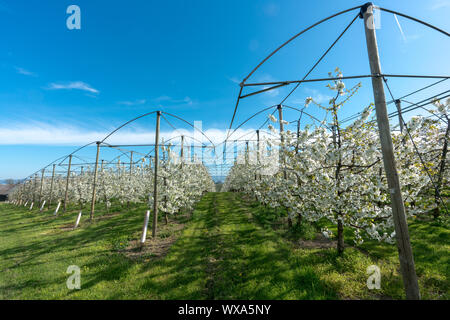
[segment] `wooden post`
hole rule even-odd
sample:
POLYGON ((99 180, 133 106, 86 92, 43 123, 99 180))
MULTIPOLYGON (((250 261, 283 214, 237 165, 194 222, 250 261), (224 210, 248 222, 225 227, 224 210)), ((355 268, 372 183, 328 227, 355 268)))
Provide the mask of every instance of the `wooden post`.
POLYGON ((158 191, 157 181, 158 183, 158 174, 159 152, 159 140, 160 120, 161 112, 157 111, 156 127, 155 140, 155 148, 154 171, 154 191, 153 198, 154 196, 153 210, 154 212, 153 217, 152 236, 156 238, 157 226, 158 205, 157 201, 158 191))
MULTIPOLYGON (((42 204, 42 199, 43 185, 44 181, 45 169, 42 169, 41 181, 40 185, 39 198, 39 206, 43 205, 42 204)), ((43 208, 41 208, 40 210, 41 212, 43 208)))
POLYGON ((234 140, 234 162, 236 165, 237 157, 237 142, 238 141, 234 140))
POLYGON ((104 166, 104 161, 102 158, 101 163, 101 172, 103 172, 104 166))
POLYGON ((33 190, 33 197, 32 202, 35 202, 36 200, 36 196, 37 180, 37 175, 38 177, 37 172, 34 177, 33 190))
POLYGON ((413 255, 409 237, 408 228, 396 165, 393 150, 393 146, 386 106, 385 96, 381 72, 375 29, 373 18, 373 3, 367 3, 360 9, 364 19, 365 34, 372 79, 372 85, 374 94, 377 120, 382 150, 384 167, 385 169, 391 198, 392 210, 400 262, 400 266, 407 299, 420 299, 420 295, 417 277, 415 269, 413 255))
POLYGON ((401 133, 403 133, 404 128, 403 119, 402 121, 401 106, 401 102, 398 98, 396 101, 395 99, 395 103, 398 113, 398 119, 400 126, 401 133))
MULTIPOLYGON (((131 151, 130 154, 130 163, 129 167, 130 177, 131 179, 132 174, 133 158, 133 151, 131 151)), ((129 210, 130 205, 130 201, 127 201, 127 207, 129 210)))
POLYGON ((280 162, 284 169, 283 170, 283 174, 285 180, 287 178, 287 174, 285 168, 284 146, 284 138, 283 134, 284 130, 283 118, 282 105, 278 105, 277 110, 278 108, 279 118, 280 138, 280 150, 279 148, 280 156, 280 162))
POLYGON ((65 198, 64 202, 64 206, 63 211, 66 212, 67 207, 68 195, 68 191, 70 175, 71 165, 72 159, 72 155, 69 155, 69 161, 67 174, 66 181, 65 198))
POLYGON ((53 186, 54 182, 55 170, 56 164, 53 164, 52 177, 51 179, 50 192, 48 206, 48 208, 49 210, 51 205, 52 199, 53 186))
POLYGON ((204 163, 204 150, 205 146, 203 144, 201 147, 201 161, 203 165, 204 163))
MULTIPOLYGON (((257 167, 258 165, 257 173, 259 170, 259 172, 261 171, 260 164, 260 131, 258 130, 256 130, 257 138, 257 167)), ((256 174, 255 179, 261 179, 261 175, 256 174)))
POLYGON ((131 151, 130 154, 130 164, 129 168, 130 172, 130 176, 132 174, 133 160, 133 151, 131 151))
POLYGON ((97 176, 98 167, 99 157, 100 148, 101 142, 97 140, 96 145, 97 143, 96 160, 94 170, 94 175, 92 197, 90 215, 90 220, 92 221, 94 215, 95 209, 96 192, 97 176))
MULTIPOLYGON (((299 119, 297 122, 297 132, 296 137, 297 139, 295 149, 295 154, 298 154, 299 150, 299 143, 300 131, 300 127, 301 115, 299 119)), ((303 110, 301 113, 302 116, 303 112, 303 110)))
MULTIPOLYGON (((165 176, 163 179, 163 184, 165 189, 167 189, 167 179, 165 176)), ((164 217, 165 215, 165 224, 167 225, 169 221, 168 220, 168 214, 166 210, 164 217)), ((168 208, 167 207, 167 199, 168 201, 166 194, 164 197, 164 207, 168 208)))
POLYGON ((184 161, 184 137, 182 134, 181 139, 181 146, 180 153, 181 163, 185 162, 184 161))
POLYGON ((249 163, 249 141, 245 141, 246 145, 245 150, 245 164, 248 165, 249 163))

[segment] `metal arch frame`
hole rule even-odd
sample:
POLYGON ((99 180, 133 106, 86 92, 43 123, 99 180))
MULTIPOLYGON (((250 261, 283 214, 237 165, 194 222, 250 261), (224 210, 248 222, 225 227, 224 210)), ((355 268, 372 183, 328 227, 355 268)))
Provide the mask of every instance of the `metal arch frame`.
MULTIPOLYGON (((241 96, 244 86, 248 86, 245 82, 252 76, 254 72, 258 69, 277 52, 304 33, 309 30, 326 21, 348 12, 359 8, 360 10, 359 16, 362 17, 362 10, 366 7, 373 4, 369 2, 363 5, 347 9, 339 12, 335 14, 323 19, 304 29, 287 40, 278 47, 267 56, 243 79, 239 85, 240 89, 234 110, 229 128, 231 130, 236 114, 240 99, 248 96, 267 91, 283 86, 288 85, 290 82, 278 82, 272 83, 272 87, 263 89, 263 90, 245 95, 242 97, 241 96)), ((421 20, 402 13, 377 6, 379 10, 398 15, 416 22, 426 26, 447 36, 450 37, 449 33, 428 23, 421 20)), ((383 75, 388 76, 403 77, 406 75, 383 75)), ((438 77, 441 78, 450 78, 446 76, 444 77, 438 77)), ((224 141, 228 140, 229 136, 224 141)), ((299 80, 295 82, 300 83, 299 80)))
MULTIPOLYGON (((139 119, 156 113, 158 111, 152 111, 139 116, 132 119, 124 123, 106 135, 102 140, 98 141, 93 141, 75 149, 75 150, 68 154, 56 159, 47 165, 39 169, 22 180, 21 184, 25 182, 29 179, 32 179, 34 175, 38 173, 47 168, 53 164, 55 164, 60 167, 64 161, 70 156, 75 154, 81 150, 89 146, 97 143, 102 144, 109 144, 104 141, 124 127, 133 122, 139 119)), ((214 145, 214 144, 206 134, 201 130, 197 128, 192 124, 184 119, 173 114, 166 112, 162 111, 160 112, 173 117, 184 122, 196 130, 197 130, 209 141, 214 145)), ((204 143, 190 136, 185 136, 201 143, 204 148, 204 143)), ((118 156, 120 157, 128 151, 122 152, 124 151, 118 150, 123 153, 118 156)), ((177 137, 174 137, 168 140, 169 141, 177 137)), ((108 164, 112 163, 109 160, 108 164)), ((144 156, 147 157, 149 153, 144 156)), ((116 157, 113 160, 117 159, 117 155, 116 157)))
MULTIPOLYGON (((324 126, 329 130, 331 130, 331 128, 322 121, 308 113, 309 112, 304 111, 304 108, 300 109, 291 106, 285 105, 281 105, 285 108, 286 108, 290 109, 295 110, 310 117, 312 119, 319 122, 319 123, 323 123, 324 126)), ((295 121, 297 121, 296 119, 295 121)))
MULTIPOLYGON (((263 112, 279 106, 280 105, 272 105, 272 106, 264 108, 261 110, 253 114, 248 118, 241 123, 229 134, 227 139, 221 143, 222 144, 226 143, 227 140, 228 140, 232 141, 236 139, 230 139, 231 136, 241 127, 246 123, 255 117, 263 112)), ((291 109, 297 111, 301 113, 303 113, 308 116, 312 119, 320 123, 324 122, 322 121, 308 113, 308 112, 304 111, 304 107, 303 109, 299 109, 294 107, 282 104, 281 106, 285 108, 291 109)), ((328 130, 332 130, 325 124, 324 125, 328 130)), ((265 123, 260 127, 261 128, 265 123)))
MULTIPOLYGON (((273 51, 256 66, 243 80, 240 85, 245 83, 256 70, 268 60, 277 52, 285 46, 304 33, 309 30, 326 21, 348 12, 356 9, 360 9, 365 6, 364 5, 358 6, 341 11, 335 14, 323 19, 304 29, 286 41, 281 45, 273 51)), ((377 6, 381 10, 390 13, 398 15, 424 25, 437 31, 449 37, 450 37, 449 33, 434 26, 419 19, 409 16, 405 14, 377 6)))

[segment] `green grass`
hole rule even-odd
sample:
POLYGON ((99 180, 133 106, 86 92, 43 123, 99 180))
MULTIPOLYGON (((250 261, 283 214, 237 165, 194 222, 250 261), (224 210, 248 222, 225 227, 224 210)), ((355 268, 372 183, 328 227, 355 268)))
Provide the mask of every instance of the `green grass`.
MULTIPOLYGON (((123 250, 132 247, 140 236, 145 210, 145 206, 131 206, 130 211, 117 205, 110 210, 115 214, 106 216, 102 207, 98 206, 98 218, 90 224, 87 215, 82 217, 80 228, 76 230, 69 229, 76 219, 76 207, 56 218, 50 212, 40 213, 6 204, 0 204, 0 299, 359 299, 404 298, 401 278, 398 273, 398 260, 395 246, 367 241, 359 248, 348 247, 342 257, 337 256, 335 249, 305 249, 294 244, 297 239, 313 239, 312 227, 307 225, 297 230, 287 231, 278 224, 284 213, 269 210, 243 199, 238 193, 208 193, 199 202, 191 217, 170 217, 186 223, 177 240, 163 258, 147 250, 138 258, 126 255, 123 250), (381 290, 368 290, 366 286, 366 267, 375 263, 382 269, 381 290), (66 286, 68 265, 78 265, 81 269, 81 290, 68 290, 66 286)), ((449 230, 431 222, 412 222, 410 230, 422 294, 426 299, 449 299, 449 230)), ((165 226, 161 216, 160 227, 160 240, 168 237, 174 232, 170 226, 165 226)))
MULTIPOLYGON (((366 277, 363 272, 367 263, 377 265, 382 271, 381 290, 368 292, 365 288, 359 286, 353 287, 356 282, 345 280, 346 275, 325 275, 333 282, 338 283, 341 289, 338 289, 341 297, 356 298, 370 298, 375 292, 378 297, 388 299, 404 299, 403 285, 399 269, 398 253, 396 245, 388 244, 365 238, 363 244, 356 246, 353 241, 354 236, 352 231, 346 228, 344 232, 346 246, 344 258, 337 257, 333 263, 339 271, 347 272, 353 268, 340 268, 346 264, 345 260, 355 264, 355 274, 348 273, 348 276, 353 277, 359 272, 360 279, 366 277)), ((422 299, 450 299, 450 233, 447 222, 424 219, 414 218, 409 221, 409 231, 422 299)), ((315 227, 316 232, 326 225, 335 235, 337 231, 337 227, 324 221, 314 224, 303 221, 303 227, 295 226, 296 220, 293 221, 294 225, 293 229, 287 229, 287 214, 285 210, 267 208, 255 202, 251 202, 252 211, 256 222, 267 229, 275 230, 280 236, 293 242, 302 239, 313 239, 312 233, 315 227)), ((325 254, 324 250, 320 249, 325 254)))

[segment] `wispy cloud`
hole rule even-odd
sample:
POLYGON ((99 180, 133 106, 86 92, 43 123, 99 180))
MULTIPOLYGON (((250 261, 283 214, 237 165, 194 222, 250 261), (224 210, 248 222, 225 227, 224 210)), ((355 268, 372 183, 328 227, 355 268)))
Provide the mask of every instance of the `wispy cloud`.
POLYGON ((228 80, 236 84, 240 84, 242 82, 236 77, 227 77, 228 80))
POLYGON ((394 18, 403 40, 405 43, 408 42, 415 40, 420 38, 422 36, 419 34, 415 34, 409 35, 407 36, 404 31, 396 14, 394 14, 394 18))
POLYGON ((81 81, 74 81, 76 82, 58 83, 51 83, 48 88, 50 90, 74 90, 72 89, 86 91, 92 93, 99 93, 99 91, 88 84, 81 81))
POLYGON ((280 9, 278 4, 274 3, 268 3, 263 6, 263 11, 265 15, 270 16, 277 16, 279 12, 280 9))
POLYGON ((176 104, 184 104, 191 105, 193 104, 193 100, 188 96, 182 99, 178 99, 165 95, 153 99, 153 101, 161 103, 176 104))
POLYGON ((122 105, 131 106, 136 105, 140 105, 145 104, 147 100, 145 99, 137 99, 139 100, 131 101, 119 101, 118 104, 122 105))
POLYGON ((400 24, 396 14, 394 14, 394 17, 397 25, 402 36, 404 42, 406 42, 406 37, 400 24))
POLYGON ((20 74, 28 76, 36 77, 38 75, 34 73, 23 68, 19 67, 15 67, 16 72, 19 74, 20 74))
POLYGON ((437 2, 436 0, 430 8, 432 10, 436 10, 450 7, 450 1, 446 0, 438 0, 437 2))
MULTIPOLYGON (((69 145, 74 146, 83 145, 93 141, 97 141, 103 139, 111 131, 92 131, 77 127, 71 126, 58 126, 37 122, 31 122, 8 126, 7 128, 0 128, 0 145, 22 145, 26 144, 39 145, 69 145)), ((111 136, 106 142, 114 144, 146 144, 155 140, 154 131, 146 129, 138 128, 136 129, 122 130, 111 136)), ((199 143, 193 140, 188 137, 193 137, 205 143, 209 141, 197 131, 184 129, 176 130, 162 131, 159 136, 166 141, 172 138, 182 135, 186 135, 186 144, 199 143)), ((227 135, 227 129, 210 128, 203 131, 212 142, 216 144, 223 142, 227 135)), ((255 129, 238 129, 231 137, 231 139, 243 136, 248 136, 255 133, 255 129)))
POLYGON ((297 98, 292 101, 293 103, 297 104, 304 105, 305 103, 306 96, 311 96, 315 102, 320 103, 329 102, 329 100, 333 97, 322 93, 318 90, 306 87, 305 88, 304 86, 303 91, 305 94, 305 98, 297 98))
MULTIPOLYGON (((269 74, 266 74, 261 76, 256 79, 257 82, 273 82, 277 81, 276 79, 269 74)), ((280 90, 278 89, 274 89, 264 92, 264 95, 272 98, 277 96, 280 94, 280 90)), ((272 86, 273 85, 266 85, 268 86, 264 86, 261 88, 259 89, 266 89, 272 86)))

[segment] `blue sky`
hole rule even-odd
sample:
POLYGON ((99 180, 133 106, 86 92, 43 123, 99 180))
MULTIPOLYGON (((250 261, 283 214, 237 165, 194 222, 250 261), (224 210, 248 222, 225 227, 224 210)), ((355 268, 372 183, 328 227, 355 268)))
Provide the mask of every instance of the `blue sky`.
MULTIPOLYGON (((363 1, 266 1, 249 0, 205 1, 112 1, 56 0, 50 1, 0 0, 0 179, 24 177, 83 144, 103 138, 105 134, 124 122, 141 114, 159 109, 181 116, 189 121, 202 120, 204 129, 218 136, 228 128, 239 89, 238 83, 269 53, 298 31, 327 16, 350 7, 361 5, 363 1), (76 3, 81 9, 81 30, 68 30, 66 26, 66 7, 76 3)), ((381 13, 381 29, 377 30, 383 72, 394 74, 415 74, 450 75, 449 51, 450 43, 445 36, 416 23, 398 17, 402 33, 391 14, 381 13)), ((287 46, 265 64, 250 78, 248 82, 300 79, 355 15, 355 10, 323 24, 287 46)), ((358 19, 309 78, 324 77, 338 65, 345 75, 369 74, 362 21, 358 19)), ((380 1, 375 4, 422 19, 445 30, 450 30, 450 0, 432 0, 428 1, 380 1)), ((279 103, 287 92, 286 88, 242 100, 235 125, 264 107, 279 103)), ((285 103, 299 108, 307 96, 326 102, 330 94, 324 83, 302 85, 285 103)), ((361 80, 363 85, 358 95, 342 111, 343 118, 360 111, 373 100, 370 80, 361 80)), ((120 141, 142 141, 146 136, 136 137, 154 129, 154 118, 148 116, 125 129, 122 134, 134 134, 134 138, 124 135, 120 141)), ((390 79, 389 83, 395 95, 399 96, 434 81, 413 79, 390 79)), ((449 88, 445 83, 429 91, 410 98, 413 102, 449 88)), ((264 114, 244 126, 248 130, 259 126, 268 116, 264 114)), ((186 128, 181 122, 174 119, 174 126, 186 128)), ((287 111, 286 118, 292 120, 297 116, 287 111)), ((170 127, 163 123, 162 131, 171 131, 170 127)), ((310 109, 311 114, 320 115, 320 111, 310 109)), ((348 80, 347 87, 358 83, 348 80)))

